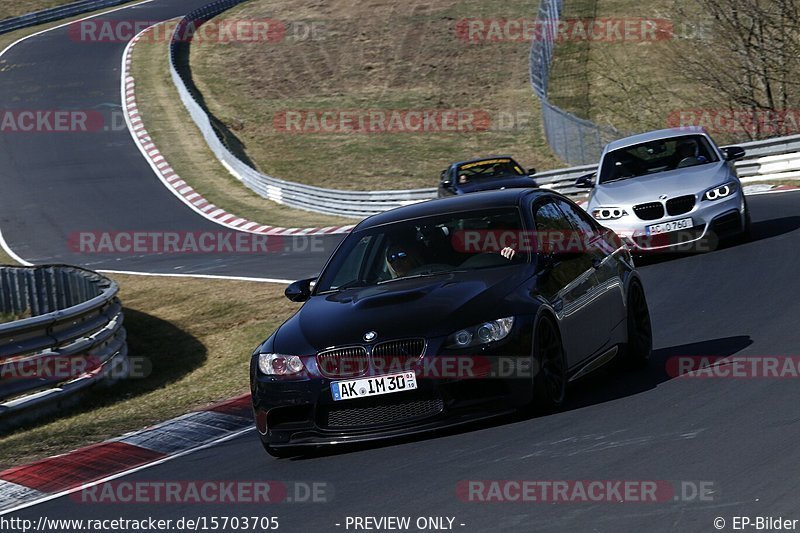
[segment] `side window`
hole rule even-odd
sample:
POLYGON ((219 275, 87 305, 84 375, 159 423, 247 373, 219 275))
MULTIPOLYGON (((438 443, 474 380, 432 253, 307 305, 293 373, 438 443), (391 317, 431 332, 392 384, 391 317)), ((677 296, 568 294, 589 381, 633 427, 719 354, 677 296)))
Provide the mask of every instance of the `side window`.
POLYGON ((570 231, 572 229, 569 223, 553 202, 549 200, 539 204, 535 204, 533 208, 535 228, 537 232, 557 231, 560 232, 570 231))
POLYGON ((585 235, 592 235, 597 232, 593 221, 590 219, 588 214, 579 208, 577 209, 570 204, 559 199, 555 200, 555 201, 560 209, 576 231, 585 235))
POLYGON ((346 259, 345 263, 340 268, 331 284, 331 288, 335 289, 343 285, 359 280, 361 275, 360 268, 363 263, 364 257, 368 250, 373 239, 373 236, 364 236, 358 243, 346 259))

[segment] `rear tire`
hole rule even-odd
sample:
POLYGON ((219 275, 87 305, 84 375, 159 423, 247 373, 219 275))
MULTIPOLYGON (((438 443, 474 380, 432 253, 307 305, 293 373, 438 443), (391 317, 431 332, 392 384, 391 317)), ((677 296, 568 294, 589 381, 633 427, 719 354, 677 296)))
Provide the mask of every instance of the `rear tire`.
POLYGON ((623 351, 622 359, 627 367, 641 367, 648 364, 652 351, 652 329, 649 311, 643 289, 639 281, 633 281, 630 286, 628 293, 627 314, 627 321, 628 339, 623 351))
POLYGON ((566 397, 567 371, 566 360, 558 330, 553 320, 548 317, 543 317, 539 322, 534 335, 534 360, 538 363, 539 371, 533 379, 533 411, 545 414, 554 412, 562 408, 566 397))

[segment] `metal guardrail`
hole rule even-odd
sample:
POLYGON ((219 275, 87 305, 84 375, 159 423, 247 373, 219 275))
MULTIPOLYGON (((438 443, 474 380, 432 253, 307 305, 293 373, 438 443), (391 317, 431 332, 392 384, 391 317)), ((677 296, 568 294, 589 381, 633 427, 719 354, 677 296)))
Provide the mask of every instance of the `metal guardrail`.
POLYGON ((115 6, 131 0, 82 0, 61 6, 26 14, 21 16, 0 20, 0 34, 6 33, 20 29, 70 17, 103 8, 115 6))
MULTIPOLYGON (((190 40, 182 38, 205 21, 247 0, 218 0, 186 15, 177 25, 170 44, 170 66, 172 78, 183 102, 213 152, 229 172, 262 197, 293 207, 315 212, 361 218, 396 207, 433 198, 436 194, 436 188, 429 188, 399 191, 353 191, 319 188, 268 176, 257 171, 237 158, 224 144, 217 134, 209 116, 196 98, 199 93, 192 80, 189 72, 178 62, 179 53, 187 57, 190 40)), ((605 144, 621 135, 617 132, 605 131, 589 122, 570 115, 560 122, 563 132, 558 134, 552 120, 548 123, 548 113, 562 115, 566 113, 546 102, 546 90, 555 39, 534 38, 531 56, 531 83, 547 111, 544 116, 546 131, 549 127, 551 139, 563 146, 582 145, 578 159, 589 159, 591 164, 538 173, 534 177, 539 185, 570 195, 584 195, 588 190, 574 187, 575 179, 595 170, 605 144), (534 61, 541 65, 534 70, 534 61)), ((747 150, 746 159, 735 164, 740 176, 748 178, 761 175, 761 157, 800 151, 800 135, 738 144, 747 150)), ((542 0, 539 16, 552 20, 560 15, 561 0, 542 0)), ((575 159, 565 152, 562 156, 566 160, 575 159)))
POLYGON ((315 187, 272 177, 259 172, 237 158, 220 139, 206 111, 194 97, 198 92, 187 69, 180 65, 177 58, 182 54, 186 55, 190 40, 182 38, 192 26, 197 27, 207 20, 246 0, 220 0, 189 13, 176 26, 170 45, 170 68, 173 81, 184 104, 213 152, 231 174, 262 197, 292 207, 320 213, 360 218, 396 207, 433 198, 437 191, 433 188, 407 190, 347 191, 315 187))
POLYGON ((23 267, 0 266, 0 314, 18 319, 0 324, 0 430, 15 426, 45 411, 61 408, 66 402, 74 399, 76 394, 100 382, 111 383, 127 375, 128 367, 127 348, 121 303, 117 297, 118 287, 117 283, 99 274, 73 266, 56 265, 52 266, 23 267))

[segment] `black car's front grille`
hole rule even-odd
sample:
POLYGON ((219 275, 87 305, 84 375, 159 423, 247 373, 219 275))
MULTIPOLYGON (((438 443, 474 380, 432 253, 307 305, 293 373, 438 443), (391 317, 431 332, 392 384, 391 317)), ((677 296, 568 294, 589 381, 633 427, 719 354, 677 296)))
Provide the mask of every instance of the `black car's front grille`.
POLYGON ((425 341, 422 337, 413 339, 408 339, 388 341, 375 345, 372 351, 373 364, 380 373, 395 371, 400 371, 409 369, 421 359, 425 349, 425 341))
POLYGON ((687 195, 669 199, 666 204, 667 213, 671 216, 675 216, 687 213, 693 209, 696 200, 694 195, 687 195))
POLYGON ((662 203, 658 202, 651 202, 635 205, 633 208, 634 213, 642 220, 656 220, 662 218, 664 215, 664 207, 662 203))
MULTIPOLYGON (((326 427, 334 428, 347 427, 363 427, 389 425, 434 416, 443 411, 444 403, 442 399, 438 397, 418 398, 410 399, 399 397, 401 398, 386 398, 377 400, 381 403, 365 406, 339 406, 335 405, 324 408, 321 414, 321 424, 326 427)), ((402 396, 405 393, 398 393, 402 396)))
POLYGON ((336 348, 318 353, 316 357, 317 365, 321 373, 328 377, 340 378, 347 377, 355 377, 363 375, 367 372, 369 365, 366 349, 361 346, 352 346, 348 347, 336 348))

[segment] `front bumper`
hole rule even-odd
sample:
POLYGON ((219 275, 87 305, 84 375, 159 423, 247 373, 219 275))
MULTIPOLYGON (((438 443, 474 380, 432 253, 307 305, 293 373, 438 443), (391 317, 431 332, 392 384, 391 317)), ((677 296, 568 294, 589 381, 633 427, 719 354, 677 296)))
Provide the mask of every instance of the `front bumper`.
MULTIPOLYGON (((617 220, 600 222, 605 226, 615 231, 633 252, 674 251, 709 251, 715 249, 722 239, 740 234, 745 231, 746 217, 744 195, 740 191, 728 198, 715 201, 698 201, 691 211, 677 216, 668 216, 655 220, 641 220, 634 213, 617 220), (652 225, 685 219, 692 218, 692 226, 685 229, 653 235, 648 235, 647 228, 652 225)), ((627 209, 628 213, 633 213, 632 209, 627 209)))
MULTIPOLYGON (((414 367, 417 378, 417 390, 346 400, 334 401, 330 389, 331 382, 357 378, 331 378, 318 375, 290 380, 264 376, 251 365, 251 390, 257 430, 263 443, 274 448, 362 442, 409 435, 436 430, 509 413, 530 402, 532 394, 531 338, 529 333, 517 332, 497 345, 473 350, 470 355, 449 353, 436 347, 443 339, 428 343, 428 352, 414 367), (465 365, 460 370, 451 362, 466 358, 490 363, 465 365)), ((533 329, 528 327, 518 329, 515 324, 516 331, 533 329)))

